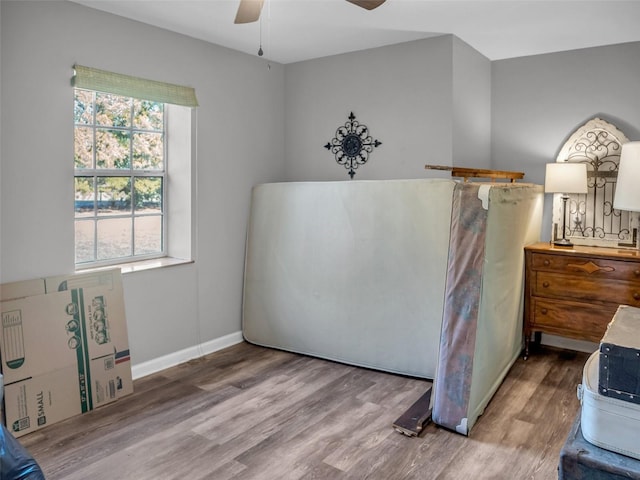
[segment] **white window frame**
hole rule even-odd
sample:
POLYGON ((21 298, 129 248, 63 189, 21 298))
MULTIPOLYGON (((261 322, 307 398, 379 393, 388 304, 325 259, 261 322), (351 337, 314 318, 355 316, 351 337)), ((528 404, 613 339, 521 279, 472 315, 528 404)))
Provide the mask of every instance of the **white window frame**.
MULTIPOLYGON (((123 273, 178 264, 194 262, 196 247, 195 224, 196 166, 196 146, 197 100, 194 88, 135 77, 78 65, 74 65, 73 70, 72 85, 77 88, 154 101, 165 104, 164 140, 165 152, 165 176, 163 184, 163 244, 164 256, 141 260, 142 256, 130 257, 131 261, 121 258, 108 263, 113 266, 120 266, 123 273)), ((88 270, 99 266, 98 262, 76 263, 76 269, 88 270)))
POLYGON ((165 210, 167 234, 166 241, 166 255, 164 264, 184 263, 193 261, 195 257, 196 245, 195 227, 196 213, 195 205, 196 183, 196 136, 197 110, 177 105, 165 104, 166 121, 165 128, 166 156, 168 160, 166 169, 167 181, 167 192, 165 210))
MULTIPOLYGON (((117 95, 119 97, 129 100, 131 105, 129 113, 129 125, 125 127, 115 126, 97 125, 96 118, 97 109, 93 108, 91 124, 74 124, 74 132, 76 127, 89 128, 93 131, 92 168, 74 168, 74 179, 80 177, 95 178, 94 189, 97 189, 97 179, 107 177, 117 177, 130 178, 132 187, 131 209, 128 213, 104 215, 99 214, 99 208, 95 207, 91 217, 74 216, 74 222, 93 222, 93 252, 94 260, 74 264, 77 270, 106 266, 158 258, 167 256, 168 222, 167 213, 168 183, 167 126, 168 109, 166 104, 163 104, 163 124, 162 128, 163 148, 162 170, 151 170, 135 169, 132 161, 129 169, 106 169, 97 167, 95 140, 97 131, 105 129, 123 131, 129 133, 129 158, 133 160, 133 143, 134 133, 144 133, 148 131, 137 128, 133 125, 133 107, 132 97, 117 95), (97 258, 98 246, 98 224, 101 219, 118 219, 116 218, 131 219, 131 233, 129 244, 132 254, 128 256, 124 256, 101 260, 97 258), (154 214, 136 213, 134 205, 135 198, 133 192, 136 178, 143 178, 145 177, 157 177, 162 179, 162 206, 160 215, 154 214), (160 216, 161 220, 161 249, 157 252, 146 254, 135 254, 136 217, 160 216)), ((94 90, 76 89, 92 92, 93 96, 93 105, 95 108, 96 94, 101 93, 94 90)), ((158 133, 158 130, 149 132, 158 133)))

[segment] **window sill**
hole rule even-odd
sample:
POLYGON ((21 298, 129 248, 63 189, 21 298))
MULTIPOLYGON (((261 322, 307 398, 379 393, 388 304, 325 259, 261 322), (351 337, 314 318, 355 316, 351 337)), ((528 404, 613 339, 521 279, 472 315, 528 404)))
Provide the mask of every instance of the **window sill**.
POLYGON ((195 261, 188 259, 183 259, 172 257, 163 257, 161 258, 138 261, 99 267, 76 270, 77 273, 93 272, 115 268, 120 268, 122 275, 143 271, 193 263, 195 261))

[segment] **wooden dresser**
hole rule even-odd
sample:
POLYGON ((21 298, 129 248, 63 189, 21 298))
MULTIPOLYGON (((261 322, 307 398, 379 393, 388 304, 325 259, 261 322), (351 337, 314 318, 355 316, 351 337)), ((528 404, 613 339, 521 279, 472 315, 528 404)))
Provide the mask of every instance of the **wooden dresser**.
POLYGON ((525 358, 529 352, 529 346, 532 333, 546 333, 599 343, 608 325, 620 304, 640 307, 640 251, 633 249, 623 249, 600 247, 575 246, 571 248, 556 247, 549 243, 539 243, 525 247, 525 305, 524 318, 525 358))

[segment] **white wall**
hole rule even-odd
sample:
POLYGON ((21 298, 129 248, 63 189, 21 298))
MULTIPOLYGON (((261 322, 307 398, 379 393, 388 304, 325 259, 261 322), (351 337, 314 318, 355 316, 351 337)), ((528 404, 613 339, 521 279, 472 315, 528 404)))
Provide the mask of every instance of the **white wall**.
MULTIPOLYGON (((630 140, 640 140, 640 42, 496 61, 492 62, 492 168, 525 171, 525 180, 542 184, 544 179, 545 164, 556 160, 557 155, 570 134, 590 119, 597 116, 611 122, 624 132, 630 140)), ((546 195, 542 238, 547 241, 551 236, 551 195, 546 195)))
POLYGON ((359 122, 368 126, 372 136, 383 143, 370 154, 368 162, 356 171, 355 180, 405 178, 419 178, 451 175, 424 169, 424 164, 461 165, 489 168, 490 159, 490 61, 451 34, 292 64, 285 66, 286 98, 286 171, 288 180, 349 180, 347 169, 337 164, 333 155, 323 146, 335 136, 337 127, 345 123, 352 110, 359 122))
POLYGON ((73 63, 195 87, 200 105, 197 112, 197 132, 196 263, 125 275, 124 281, 132 360, 135 365, 239 331, 245 235, 251 187, 257 183, 282 180, 284 168, 284 67, 273 62, 268 70, 265 60, 64 1, 20 2, 1 1, 1 99, 2 145, 0 282, 7 282, 74 271, 73 186, 73 90, 70 85, 73 63))

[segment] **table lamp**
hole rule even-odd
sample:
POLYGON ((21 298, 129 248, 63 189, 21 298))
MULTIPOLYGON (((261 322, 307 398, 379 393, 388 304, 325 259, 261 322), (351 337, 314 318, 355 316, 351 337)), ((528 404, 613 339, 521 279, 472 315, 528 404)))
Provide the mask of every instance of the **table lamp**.
MULTIPOLYGON (((623 143, 619 164, 613 204, 614 209, 635 212, 640 212, 640 141, 623 143)), ((636 243, 637 233, 637 228, 632 228, 633 246, 637 247, 636 243)))
POLYGON ((545 187, 545 193, 562 193, 563 208, 562 209, 562 238, 554 240, 554 245, 565 247, 572 247, 573 243, 566 238, 566 204, 570 193, 580 193, 584 194, 588 192, 587 181, 587 167, 585 163, 558 162, 546 164, 545 187))

